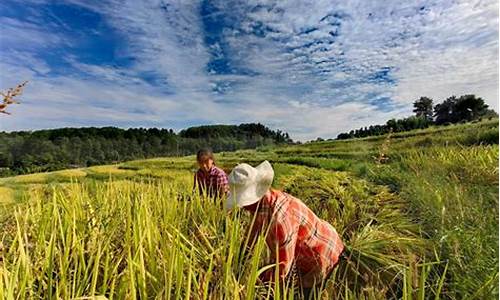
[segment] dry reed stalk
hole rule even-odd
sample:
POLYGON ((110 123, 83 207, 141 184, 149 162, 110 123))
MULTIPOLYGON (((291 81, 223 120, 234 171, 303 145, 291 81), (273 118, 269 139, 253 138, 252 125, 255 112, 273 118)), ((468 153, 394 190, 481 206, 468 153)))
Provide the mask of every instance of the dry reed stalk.
POLYGON ((18 85, 14 88, 9 88, 5 93, 0 91, 0 95, 3 97, 3 101, 4 102, 0 103, 0 113, 11 115, 9 114, 12 114, 6 111, 8 105, 15 104, 20 104, 20 102, 16 99, 15 98, 21 95, 25 86, 28 82, 29 81, 24 81, 24 82, 18 85))

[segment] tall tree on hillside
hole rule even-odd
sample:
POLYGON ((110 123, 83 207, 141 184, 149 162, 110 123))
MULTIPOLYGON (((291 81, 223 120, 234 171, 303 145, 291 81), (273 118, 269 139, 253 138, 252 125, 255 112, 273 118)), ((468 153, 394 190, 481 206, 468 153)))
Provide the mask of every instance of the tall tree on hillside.
POLYGON ((480 118, 488 113, 488 106, 483 99, 474 95, 464 95, 458 98, 454 96, 447 98, 442 104, 438 104, 434 107, 435 123, 439 125, 446 123, 454 123, 471 121, 480 118))
POLYGON ((396 119, 391 119, 386 122, 386 127, 391 130, 394 131, 396 131, 397 126, 397 122, 396 119))
POLYGON ((456 101, 454 109, 454 113, 459 121, 471 121, 477 119, 486 113, 488 109, 488 105, 485 103, 483 99, 474 95, 463 95, 456 101))
POLYGON ((456 121, 456 117, 454 113, 454 107, 457 101, 457 99, 455 96, 451 96, 442 102, 442 103, 435 105, 434 110, 435 124, 439 125, 447 123, 455 123, 456 121))
POLYGON ((421 97, 413 103, 413 107, 414 107, 413 111, 416 115, 418 117, 424 118, 428 120, 432 120, 433 118, 433 101, 431 98, 425 97, 421 97))

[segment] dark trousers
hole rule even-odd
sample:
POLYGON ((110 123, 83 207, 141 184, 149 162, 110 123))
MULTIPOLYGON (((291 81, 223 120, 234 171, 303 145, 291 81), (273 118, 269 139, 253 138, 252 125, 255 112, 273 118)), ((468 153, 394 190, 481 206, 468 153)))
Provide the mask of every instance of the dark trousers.
POLYGON ((347 254, 346 256, 345 251, 343 251, 339 257, 339 259, 336 264, 321 283, 314 286, 315 287, 307 288, 302 288, 302 292, 303 298, 305 300, 309 300, 320 299, 318 298, 321 292, 325 287, 327 282, 330 278, 332 275, 334 270, 338 265, 340 261, 341 260, 348 259, 347 254))
POLYGON ((325 287, 328 280, 333 272, 330 272, 328 276, 326 277, 322 283, 318 284, 313 287, 309 288, 302 288, 302 292, 303 298, 305 300, 310 300, 319 299, 319 296, 321 292, 325 287))

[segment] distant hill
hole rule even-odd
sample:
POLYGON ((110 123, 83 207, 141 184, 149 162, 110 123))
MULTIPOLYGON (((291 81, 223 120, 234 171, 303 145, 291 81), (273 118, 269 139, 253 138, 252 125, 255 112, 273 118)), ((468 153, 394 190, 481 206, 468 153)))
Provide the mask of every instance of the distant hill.
POLYGON ((177 134, 172 129, 146 128, 137 128, 123 129, 115 127, 62 128, 31 131, 0 132, 0 176, 38 172, 119 162, 128 160, 166 156, 173 156, 194 154, 201 147, 210 147, 215 151, 232 151, 240 149, 249 149, 267 145, 283 144, 292 142, 288 134, 279 130, 273 130, 259 123, 249 123, 237 125, 214 125, 191 127, 183 130, 177 134))
POLYGON ((279 130, 275 131, 259 123, 246 123, 248 124, 232 125, 208 125, 188 128, 179 132, 179 136, 186 138, 204 138, 208 139, 213 138, 225 138, 248 139, 259 137, 266 139, 271 139, 278 143, 288 143, 292 142, 288 134, 279 130))

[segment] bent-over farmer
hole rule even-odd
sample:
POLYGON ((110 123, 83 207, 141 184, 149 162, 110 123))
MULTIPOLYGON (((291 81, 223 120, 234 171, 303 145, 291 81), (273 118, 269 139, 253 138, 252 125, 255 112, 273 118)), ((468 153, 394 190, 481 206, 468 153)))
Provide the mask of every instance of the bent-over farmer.
MULTIPOLYGON (((282 191, 271 189, 274 173, 272 166, 267 160, 254 168, 247 164, 239 164, 232 171, 229 176, 230 191, 226 201, 226 209, 232 209, 235 205, 248 211, 256 218, 249 231, 250 245, 254 243, 260 231, 266 234, 266 242, 272 255, 271 263, 277 262, 280 281, 286 280, 293 267, 296 271, 299 283, 305 299, 309 299, 312 294, 318 295, 325 282, 335 268, 344 249, 344 245, 333 226, 317 217, 302 201, 282 191)), ((274 279, 276 268, 271 268, 261 275, 261 280, 270 281, 274 279)))
POLYGON ((194 183, 193 190, 197 189, 200 195, 206 194, 207 195, 215 198, 225 196, 229 189, 228 180, 226 173, 215 165, 215 159, 212 150, 208 148, 202 148, 197 153, 197 161, 199 168, 194 176, 194 183))

